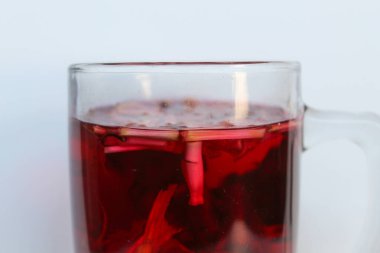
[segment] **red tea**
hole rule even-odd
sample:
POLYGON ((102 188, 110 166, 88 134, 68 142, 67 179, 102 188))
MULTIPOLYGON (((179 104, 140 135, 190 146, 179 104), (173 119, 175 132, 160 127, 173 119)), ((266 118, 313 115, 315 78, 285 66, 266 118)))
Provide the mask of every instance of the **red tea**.
POLYGON ((76 253, 188 253, 192 252, 207 253, 219 252, 228 253, 291 253, 293 247, 295 223, 296 194, 298 166, 298 157, 300 146, 299 121, 292 118, 280 108, 252 105, 244 109, 243 118, 232 104, 220 102, 198 102, 191 100, 184 101, 128 102, 108 107, 95 108, 79 119, 71 119, 71 165, 76 253))

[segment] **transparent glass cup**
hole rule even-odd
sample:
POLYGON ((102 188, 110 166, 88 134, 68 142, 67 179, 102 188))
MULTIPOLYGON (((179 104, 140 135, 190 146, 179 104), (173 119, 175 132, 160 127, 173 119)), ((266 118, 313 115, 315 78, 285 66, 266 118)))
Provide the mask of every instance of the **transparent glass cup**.
MULTIPOLYGON (((224 252, 287 253, 294 252, 297 233, 298 187, 299 162, 302 151, 319 142, 336 138, 348 138, 363 147, 369 158, 371 193, 376 194, 380 191, 377 180, 379 159, 380 119, 375 115, 317 111, 304 106, 300 94, 300 65, 296 62, 145 62, 139 63, 77 64, 70 66, 70 146, 71 176, 75 247, 76 253, 107 253, 224 252)), ((358 246, 359 252, 379 252, 377 241, 380 207, 380 201, 374 197, 362 242, 358 246)))

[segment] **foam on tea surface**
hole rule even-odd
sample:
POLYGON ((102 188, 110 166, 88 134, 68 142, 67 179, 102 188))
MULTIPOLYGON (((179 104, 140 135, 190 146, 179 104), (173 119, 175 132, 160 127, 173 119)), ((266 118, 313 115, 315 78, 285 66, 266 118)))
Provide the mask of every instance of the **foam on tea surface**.
POLYGON ((278 107, 272 107, 260 105, 249 105, 245 117, 237 116, 237 109, 234 103, 218 101, 199 101, 191 99, 180 100, 132 101, 128 101, 111 106, 100 107, 91 110, 81 118, 87 122, 100 124, 108 126, 120 126, 140 128, 180 129, 195 128, 228 128, 264 125, 289 119, 290 117, 284 110, 278 107))

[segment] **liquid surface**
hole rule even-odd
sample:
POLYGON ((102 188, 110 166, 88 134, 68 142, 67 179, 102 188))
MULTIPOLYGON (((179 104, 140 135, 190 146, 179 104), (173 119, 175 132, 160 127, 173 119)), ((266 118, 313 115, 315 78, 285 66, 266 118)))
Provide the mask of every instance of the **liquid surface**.
POLYGON ((293 210, 296 206, 296 196, 298 168, 298 157, 300 149, 299 122, 290 118, 278 107, 252 106, 244 119, 235 120, 233 111, 227 113, 220 108, 235 108, 229 104, 218 102, 203 102, 187 112, 189 101, 168 101, 173 107, 162 112, 157 111, 157 103, 136 102, 115 115, 119 105, 91 110, 82 120, 71 119, 71 165, 76 253, 179 253, 184 252, 217 253, 288 253, 292 252, 294 225, 293 210), (209 113, 213 113, 212 119, 208 118, 209 113), (243 127, 243 121, 250 124, 243 127))
POLYGON ((236 104, 220 101, 202 101, 190 99, 178 100, 172 101, 168 100, 146 101, 129 101, 110 106, 93 109, 81 117, 81 120, 92 123, 108 126, 122 126, 144 128, 186 129, 187 128, 220 128, 243 127, 264 125, 284 121, 292 118, 283 109, 276 107, 263 106, 263 105, 236 104))

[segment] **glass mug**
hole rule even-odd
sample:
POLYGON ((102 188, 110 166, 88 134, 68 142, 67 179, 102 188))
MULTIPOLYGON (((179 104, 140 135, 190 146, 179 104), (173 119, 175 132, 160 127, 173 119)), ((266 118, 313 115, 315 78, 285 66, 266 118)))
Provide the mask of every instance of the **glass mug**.
MULTIPOLYGON (((300 96, 300 65, 295 62, 146 62, 140 63, 78 64, 70 66, 70 133, 71 181, 74 225, 75 253, 188 253, 192 252, 257 253, 290 253, 295 251, 297 226, 299 161, 302 151, 321 141, 337 138, 348 138, 366 149, 369 158, 371 194, 380 191, 378 181, 380 170, 374 165, 379 163, 380 119, 375 115, 316 111, 304 106, 300 96)), ((379 200, 371 202, 368 223, 359 252, 380 252, 377 241, 380 207, 379 200)))

